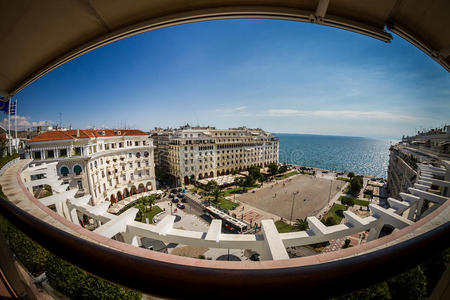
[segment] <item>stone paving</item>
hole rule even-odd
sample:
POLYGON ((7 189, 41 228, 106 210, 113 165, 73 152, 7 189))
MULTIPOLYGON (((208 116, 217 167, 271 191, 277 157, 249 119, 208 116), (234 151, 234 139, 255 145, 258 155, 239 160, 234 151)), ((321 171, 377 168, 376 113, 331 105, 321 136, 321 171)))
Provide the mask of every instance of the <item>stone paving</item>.
POLYGON ((299 174, 295 176, 287 178, 283 180, 267 184, 264 184, 262 188, 254 190, 244 194, 236 195, 236 200, 245 203, 244 205, 250 205, 263 211, 269 212, 275 215, 289 220, 290 218, 293 200, 294 202, 294 207, 292 219, 303 218, 317 214, 323 207, 327 205, 328 201, 339 193, 345 182, 340 181, 318 178, 312 176, 299 174))

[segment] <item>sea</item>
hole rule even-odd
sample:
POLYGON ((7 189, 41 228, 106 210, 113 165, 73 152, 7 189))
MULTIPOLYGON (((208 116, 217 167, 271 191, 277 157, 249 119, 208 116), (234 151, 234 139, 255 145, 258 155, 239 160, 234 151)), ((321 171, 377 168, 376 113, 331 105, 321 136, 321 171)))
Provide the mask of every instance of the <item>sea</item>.
POLYGON ((274 136, 279 137, 279 161, 283 163, 293 164, 331 170, 346 172, 352 172, 370 176, 386 178, 389 158, 389 146, 397 142, 392 140, 384 140, 360 137, 319 135, 303 134, 287 134, 273 133, 274 136))

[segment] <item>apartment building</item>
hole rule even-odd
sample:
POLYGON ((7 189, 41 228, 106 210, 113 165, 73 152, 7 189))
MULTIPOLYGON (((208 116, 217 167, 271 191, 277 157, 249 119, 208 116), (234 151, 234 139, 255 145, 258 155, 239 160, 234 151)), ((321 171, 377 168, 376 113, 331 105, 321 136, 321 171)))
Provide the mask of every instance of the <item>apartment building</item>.
POLYGON ((114 203, 132 195, 156 189, 154 167, 153 143, 149 138, 149 134, 139 130, 79 130, 47 131, 37 136, 27 142, 26 157, 34 159, 34 163, 47 162, 58 162, 57 167, 58 175, 72 188, 78 188, 77 196, 90 194, 93 204, 106 200, 114 203))
POLYGON ((159 145, 157 154, 158 160, 157 164, 176 180, 178 184, 188 184, 196 180, 229 174, 234 171, 244 170, 251 166, 257 166, 264 167, 271 163, 278 163, 279 145, 279 139, 261 129, 251 129, 244 127, 224 129, 217 129, 213 127, 192 127, 188 125, 175 129, 168 129, 163 132, 152 132, 152 137, 159 145))
MULTIPOLYGON (((403 137, 401 142, 395 145, 390 147, 390 157, 388 171, 388 189, 391 197, 398 199, 401 192, 408 192, 408 188, 413 187, 417 181, 418 175, 418 165, 423 164, 438 167, 442 165, 443 161, 448 161, 450 157, 450 126, 445 126, 442 128, 438 128, 427 131, 419 132, 414 136, 403 137)), ((443 195, 448 195, 448 190, 441 191, 443 195)))

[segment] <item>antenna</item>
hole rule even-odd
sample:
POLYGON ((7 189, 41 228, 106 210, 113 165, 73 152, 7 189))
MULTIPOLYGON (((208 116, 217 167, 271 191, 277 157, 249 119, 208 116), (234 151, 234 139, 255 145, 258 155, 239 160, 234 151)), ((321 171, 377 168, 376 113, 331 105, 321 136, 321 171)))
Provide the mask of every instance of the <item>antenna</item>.
POLYGON ((62 112, 59 112, 59 122, 60 120, 59 124, 60 130, 62 127, 62 112))

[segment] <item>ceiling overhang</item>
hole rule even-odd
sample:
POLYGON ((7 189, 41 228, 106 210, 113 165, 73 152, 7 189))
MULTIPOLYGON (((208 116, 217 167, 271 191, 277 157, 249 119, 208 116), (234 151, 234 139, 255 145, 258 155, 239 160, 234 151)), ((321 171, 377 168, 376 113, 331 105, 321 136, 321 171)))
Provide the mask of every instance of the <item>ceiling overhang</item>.
POLYGON ((0 95, 13 95, 44 75, 67 62, 97 48, 121 39, 144 32, 175 25, 210 20, 238 18, 264 18, 290 20, 308 22, 340 28, 363 34, 387 42, 393 38, 386 28, 409 41, 429 55, 446 69, 450 69, 450 1, 446 0, 423 1, 419 0, 398 1, 386 0, 302 0, 270 0, 266 1, 248 0, 195 0, 191 1, 177 0, 128 1, 116 0, 69 0, 63 1, 41 0, 18 0, 14 1, 0 0, 0 9, 3 13, 0 30, 0 95))

